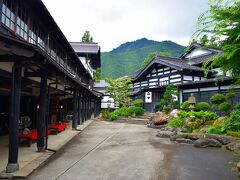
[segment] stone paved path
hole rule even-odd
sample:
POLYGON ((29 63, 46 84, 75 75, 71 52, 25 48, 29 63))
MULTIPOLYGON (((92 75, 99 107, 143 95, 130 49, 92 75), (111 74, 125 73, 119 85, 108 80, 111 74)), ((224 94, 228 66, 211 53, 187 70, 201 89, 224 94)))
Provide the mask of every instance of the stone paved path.
POLYGON ((188 145, 182 145, 173 143, 166 139, 162 139, 155 136, 158 130, 150 129, 143 125, 137 125, 122 123, 114 123, 102 121, 96 121, 80 134, 76 137, 63 149, 59 151, 51 161, 42 168, 31 175, 30 179, 37 180, 46 180, 57 179, 66 180, 70 179, 93 180, 182 180, 233 180, 238 179, 235 174, 230 171, 230 167, 228 163, 235 158, 230 153, 222 149, 198 149, 188 145))

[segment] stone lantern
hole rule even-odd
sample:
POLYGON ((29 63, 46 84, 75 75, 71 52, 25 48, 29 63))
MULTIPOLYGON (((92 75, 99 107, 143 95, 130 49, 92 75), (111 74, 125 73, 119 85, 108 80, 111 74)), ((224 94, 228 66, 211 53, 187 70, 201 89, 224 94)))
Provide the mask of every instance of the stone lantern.
POLYGON ((190 97, 188 99, 189 105, 189 109, 192 111, 194 111, 196 102, 196 98, 195 98, 193 93, 191 93, 190 97))

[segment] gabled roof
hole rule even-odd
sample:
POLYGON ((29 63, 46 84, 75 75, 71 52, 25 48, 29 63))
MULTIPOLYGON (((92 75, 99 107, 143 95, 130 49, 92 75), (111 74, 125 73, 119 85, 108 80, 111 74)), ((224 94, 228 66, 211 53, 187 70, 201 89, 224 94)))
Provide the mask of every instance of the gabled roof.
MULTIPOLYGON (((201 44, 197 43, 193 43, 187 50, 187 51, 182 54, 179 58, 184 59, 186 59, 186 56, 190 54, 195 50, 198 49, 202 49, 207 51, 209 52, 203 55, 196 56, 196 58, 199 57, 206 55, 212 55, 216 54, 221 53, 221 51, 217 49, 208 48, 204 48, 201 44)), ((194 59, 193 57, 192 59, 194 59)))
POLYGON ((74 42, 70 42, 71 45, 76 53, 84 53, 93 54, 97 54, 99 52, 100 48, 101 47, 97 44, 99 43, 90 43, 74 42))
POLYGON ((138 72, 137 73, 133 78, 136 79, 139 77, 148 69, 154 64, 159 64, 163 65, 168 66, 181 71, 183 70, 187 70, 194 71, 203 72, 202 68, 188 64, 188 62, 184 60, 177 58, 161 56, 155 56, 149 64, 143 69, 138 72))

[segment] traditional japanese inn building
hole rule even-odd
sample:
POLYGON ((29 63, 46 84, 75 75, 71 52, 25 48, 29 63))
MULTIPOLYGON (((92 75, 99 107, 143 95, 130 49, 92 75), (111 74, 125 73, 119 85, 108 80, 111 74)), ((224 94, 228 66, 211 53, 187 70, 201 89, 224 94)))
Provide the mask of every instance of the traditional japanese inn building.
POLYGON ((0 134, 9 134, 9 155, 7 167, 7 172, 13 172, 19 169, 18 162, 19 134, 26 125, 22 122, 27 119, 29 129, 37 129, 37 147, 38 151, 45 151, 46 145, 44 134, 49 124, 63 121, 66 115, 72 115, 72 128, 74 129, 85 121, 100 113, 101 94, 93 90, 93 73, 96 68, 100 67, 100 47, 95 44, 96 51, 94 53, 82 52, 75 49, 75 44, 70 44, 50 14, 41 0, 0 0, 0 6, 1 12, 0 17, 1 21, 0 26, 0 134), (82 62, 82 54, 86 54, 86 63, 82 62))
MULTIPOLYGON (((181 103, 187 100, 191 93, 193 93, 199 103, 201 101, 209 102, 210 97, 216 93, 226 93, 227 90, 233 82, 233 80, 230 75, 223 76, 220 81, 216 81, 216 74, 222 73, 219 68, 215 68, 213 73, 209 73, 207 77, 204 76, 204 72, 202 68, 203 63, 210 57, 221 54, 221 51, 214 49, 210 49, 202 48, 200 44, 194 43, 188 50, 188 51, 178 58, 159 56, 155 56, 149 64, 145 68, 138 71, 133 75, 134 99, 140 98, 144 100, 144 108, 148 111, 153 112, 157 111, 155 107, 159 102, 162 97, 167 85, 174 84, 178 87, 179 93, 178 97, 176 97, 181 103)), ((235 87, 236 96, 233 101, 237 102, 240 100, 240 87, 235 87)))

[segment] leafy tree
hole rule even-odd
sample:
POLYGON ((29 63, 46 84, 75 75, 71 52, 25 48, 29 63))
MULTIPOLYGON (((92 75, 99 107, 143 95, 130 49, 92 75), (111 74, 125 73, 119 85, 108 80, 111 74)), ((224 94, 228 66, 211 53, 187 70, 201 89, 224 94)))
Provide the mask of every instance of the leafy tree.
POLYGON ((167 52, 150 52, 147 56, 143 61, 142 66, 141 64, 141 69, 143 69, 150 63, 154 56, 158 56, 156 55, 170 57, 171 55, 167 52))
POLYGON ((101 68, 97 68, 95 72, 93 74, 93 79, 95 82, 99 82, 101 79, 101 68))
POLYGON ((166 90, 163 95, 163 99, 161 99, 159 103, 156 105, 156 109, 160 111, 164 111, 164 112, 168 113, 174 108, 179 107, 179 101, 176 101, 175 97, 176 97, 178 93, 177 88, 175 85, 171 84, 166 87, 166 90))
POLYGON ((169 84, 166 88, 166 90, 163 95, 164 100, 165 100, 167 106, 170 106, 172 109, 174 104, 173 102, 175 101, 175 97, 176 97, 178 93, 177 91, 177 87, 175 85, 171 84, 169 84))
POLYGON ((93 42, 93 37, 91 37, 90 32, 91 31, 85 31, 85 32, 82 38, 82 42, 85 43, 89 43, 93 42))
POLYGON ((108 79, 105 81, 109 83, 109 86, 107 88, 106 93, 110 95, 111 98, 114 98, 115 102, 117 103, 116 106, 122 107, 130 105, 132 100, 130 96, 131 96, 130 90, 132 90, 132 86, 130 85, 133 79, 124 77, 125 78, 113 79, 108 79))
POLYGON ((196 33, 197 37, 203 34, 208 34, 211 38, 207 40, 207 45, 212 45, 216 46, 224 52, 221 55, 215 56, 207 61, 204 66, 207 73, 215 67, 220 67, 224 73, 230 72, 235 79, 236 79, 236 83, 240 84, 240 24, 240 0, 209 0, 210 10, 204 13, 199 17, 198 26, 198 30, 196 33))

